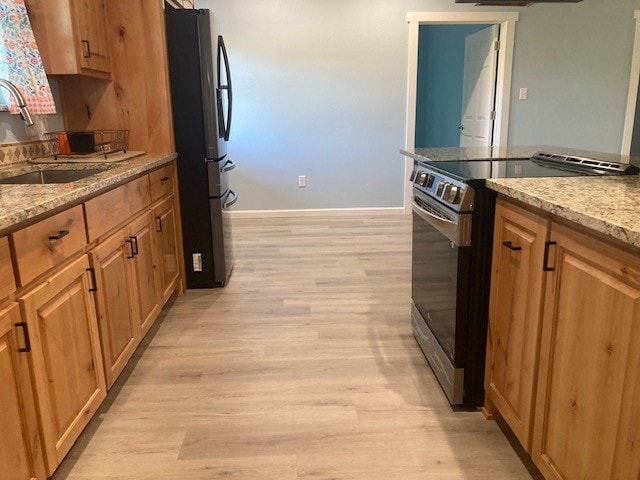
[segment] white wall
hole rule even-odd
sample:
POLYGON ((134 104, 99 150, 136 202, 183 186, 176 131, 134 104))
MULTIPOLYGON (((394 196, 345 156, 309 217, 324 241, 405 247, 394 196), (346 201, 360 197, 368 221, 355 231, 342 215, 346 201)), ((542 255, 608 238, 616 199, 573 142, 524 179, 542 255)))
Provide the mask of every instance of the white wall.
POLYGON ((541 4, 525 8, 458 5, 452 0, 198 0, 196 6, 213 10, 221 22, 233 71, 235 110, 229 152, 239 165, 231 179, 240 196, 237 209, 274 209, 352 207, 400 207, 403 201, 403 159, 397 152, 404 145, 407 48, 407 11, 476 11, 480 8, 521 12, 516 32, 510 135, 512 145, 549 144, 612 152, 620 152, 634 30, 633 8, 638 8, 638 0, 587 0, 574 4, 541 4), (517 88, 529 87, 529 99, 525 102, 517 101, 517 88), (297 175, 308 175, 308 188, 297 187, 297 175))

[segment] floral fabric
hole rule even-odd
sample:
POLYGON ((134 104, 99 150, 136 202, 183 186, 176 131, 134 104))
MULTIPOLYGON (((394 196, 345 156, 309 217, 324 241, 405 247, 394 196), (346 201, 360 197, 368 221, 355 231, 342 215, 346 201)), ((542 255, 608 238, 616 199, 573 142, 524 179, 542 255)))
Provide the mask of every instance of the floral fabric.
MULTIPOLYGON (((31 114, 51 114, 56 113, 54 101, 27 13, 24 0, 0 0, 0 77, 13 83, 20 91, 31 114)), ((10 105, 9 111, 17 114, 18 110, 14 97, 7 92, 5 88, 0 88, 0 104, 10 105)))

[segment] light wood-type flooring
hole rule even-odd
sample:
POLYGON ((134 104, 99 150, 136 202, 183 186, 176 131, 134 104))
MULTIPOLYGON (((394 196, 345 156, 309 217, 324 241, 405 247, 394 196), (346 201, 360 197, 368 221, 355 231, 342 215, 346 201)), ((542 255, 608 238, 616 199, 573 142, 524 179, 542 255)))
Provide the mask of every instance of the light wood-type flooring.
POLYGON ((234 228, 236 262, 230 283, 225 289, 191 290, 171 303, 151 330, 97 414, 54 476, 56 480, 148 479, 185 480, 218 479, 261 480, 328 479, 361 480, 475 479, 508 480, 532 478, 497 425, 478 412, 452 411, 410 332, 410 216, 391 216, 240 219, 234 228))

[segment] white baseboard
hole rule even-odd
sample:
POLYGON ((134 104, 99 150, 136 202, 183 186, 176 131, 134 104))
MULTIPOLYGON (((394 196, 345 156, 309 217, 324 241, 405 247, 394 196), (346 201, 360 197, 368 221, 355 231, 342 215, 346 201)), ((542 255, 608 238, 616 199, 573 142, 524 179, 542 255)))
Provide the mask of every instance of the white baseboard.
POLYGON ((249 210, 229 211, 231 218, 251 218, 284 217, 298 217, 321 216, 346 216, 369 215, 405 215, 404 207, 386 207, 384 208, 341 208, 319 209, 302 209, 280 210, 249 210))

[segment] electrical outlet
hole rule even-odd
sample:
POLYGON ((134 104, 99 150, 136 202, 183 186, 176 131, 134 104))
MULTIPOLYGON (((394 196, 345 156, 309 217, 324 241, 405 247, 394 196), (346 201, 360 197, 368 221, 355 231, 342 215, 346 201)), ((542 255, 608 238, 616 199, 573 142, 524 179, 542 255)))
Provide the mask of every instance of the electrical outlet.
POLYGON ((196 272, 202 272, 203 267, 202 266, 202 257, 201 253, 194 253, 192 256, 193 267, 193 271, 196 272))
POLYGON ((527 100, 528 98, 528 88, 520 88, 519 93, 519 100, 527 100))
POLYGON ((298 187, 303 188, 307 186, 307 179, 305 175, 302 175, 298 177, 298 187))

